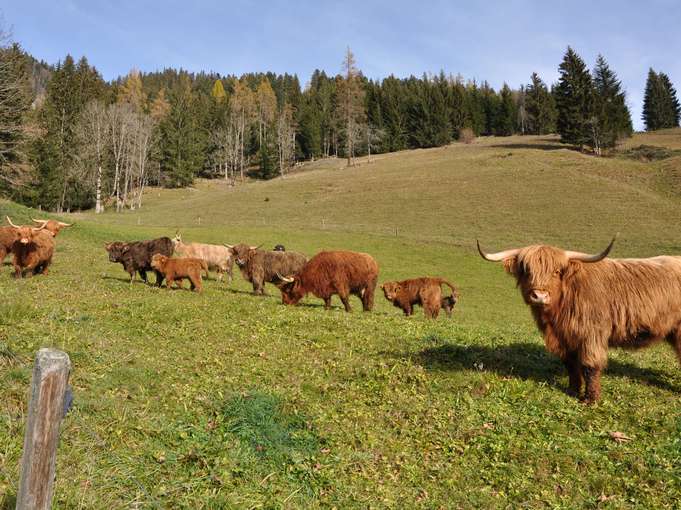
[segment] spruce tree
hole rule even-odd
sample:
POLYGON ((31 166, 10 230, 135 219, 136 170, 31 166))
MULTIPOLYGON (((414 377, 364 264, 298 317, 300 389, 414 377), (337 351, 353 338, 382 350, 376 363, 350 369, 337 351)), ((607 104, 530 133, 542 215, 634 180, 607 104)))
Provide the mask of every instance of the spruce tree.
POLYGON ((678 127, 681 114, 681 105, 678 100, 676 91, 669 78, 665 73, 660 72, 658 76, 659 78, 659 84, 663 94, 662 125, 663 128, 667 128, 678 127))
POLYGON ((550 92, 545 84, 535 71, 531 76, 531 83, 526 86, 525 93, 525 106, 527 114, 527 132, 530 134, 541 135, 555 132, 556 113, 554 97, 550 92))
POLYGON ((600 154, 600 149, 614 147, 618 139, 631 136, 633 130, 630 113, 626 103, 625 94, 616 75, 610 68, 603 56, 599 55, 593 76, 594 90, 594 115, 592 127, 592 144, 597 154, 600 154))
POLYGON ((642 119, 645 124, 646 131, 650 131, 660 129, 662 125, 661 115, 663 100, 661 90, 659 77, 651 67, 648 73, 645 90, 642 114, 642 119))
POLYGON ((200 133, 201 127, 196 111, 197 107, 189 79, 183 76, 178 85, 169 93, 170 110, 160 125, 161 141, 161 169, 165 178, 164 184, 170 187, 183 187, 191 185, 195 176, 203 166, 204 158, 202 138, 200 133))
POLYGON ((517 115, 517 110, 511 89, 505 82, 500 93, 494 132, 498 136, 508 136, 513 134, 517 115))
POLYGON ((560 77, 555 92, 557 115, 557 130, 561 137, 561 142, 575 145, 581 148, 589 144, 592 139, 591 123, 593 116, 593 86, 591 76, 584 62, 572 48, 568 47, 563 60, 559 67, 560 77))

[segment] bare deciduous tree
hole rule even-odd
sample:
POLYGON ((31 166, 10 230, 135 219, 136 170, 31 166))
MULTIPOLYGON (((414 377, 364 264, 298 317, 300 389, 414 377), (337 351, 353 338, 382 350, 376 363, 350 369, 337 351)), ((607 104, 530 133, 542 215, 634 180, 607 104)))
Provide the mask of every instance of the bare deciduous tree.
POLYGON ((109 144, 109 130, 107 109, 101 101, 96 100, 87 104, 82 113, 76 132, 82 148, 80 158, 86 169, 86 175, 94 178, 95 184, 95 212, 99 214, 105 210, 102 199, 103 175, 104 161, 109 144))
POLYGON ((364 97, 364 91, 353 53, 348 46, 343 63, 343 78, 339 83, 338 97, 339 119, 343 122, 343 126, 345 137, 345 147, 348 166, 352 166, 356 145, 361 135, 361 126, 365 118, 364 97))
POLYGON ((293 108, 289 103, 285 103, 279 115, 277 122, 277 142, 279 165, 280 173, 283 178, 287 169, 291 166, 295 156, 295 143, 296 127, 294 117, 294 112, 293 108))

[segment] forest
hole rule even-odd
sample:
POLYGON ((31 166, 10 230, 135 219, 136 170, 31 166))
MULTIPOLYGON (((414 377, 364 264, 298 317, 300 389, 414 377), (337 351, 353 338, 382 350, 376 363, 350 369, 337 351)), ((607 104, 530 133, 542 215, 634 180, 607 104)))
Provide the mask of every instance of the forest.
MULTIPOLYGON (((470 144, 477 136, 558 133, 562 142, 601 157, 634 131, 623 85, 602 55, 592 68, 569 46, 559 66, 559 81, 549 85, 535 72, 517 89, 505 84, 497 91, 490 84, 444 73, 374 79, 363 76, 349 47, 336 76, 317 69, 303 86, 295 74, 254 73, 238 76, 170 69, 152 72, 130 71, 128 75, 107 82, 85 56, 77 60, 68 55, 54 65, 39 61, 24 51, 19 44, 6 41, 0 52, 0 193, 26 205, 56 212, 88 209, 121 211, 141 207, 145 186, 187 187, 197 178, 223 178, 233 185, 246 179, 284 177, 298 162, 331 157, 346 158, 350 167, 355 156, 448 145, 455 140, 470 144)), ((674 86, 666 73, 649 70, 643 113, 647 130, 678 126, 681 110, 674 86)))

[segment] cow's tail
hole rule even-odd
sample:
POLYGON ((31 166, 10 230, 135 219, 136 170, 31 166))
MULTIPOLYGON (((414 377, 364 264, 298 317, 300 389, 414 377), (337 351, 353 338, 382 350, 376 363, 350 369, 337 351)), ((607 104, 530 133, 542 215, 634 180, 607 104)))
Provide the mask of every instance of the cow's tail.
POLYGON ((447 286, 451 289, 452 293, 452 296, 456 302, 459 298, 459 294, 458 291, 453 284, 452 284, 446 280, 442 279, 441 280, 441 285, 443 284, 447 286))

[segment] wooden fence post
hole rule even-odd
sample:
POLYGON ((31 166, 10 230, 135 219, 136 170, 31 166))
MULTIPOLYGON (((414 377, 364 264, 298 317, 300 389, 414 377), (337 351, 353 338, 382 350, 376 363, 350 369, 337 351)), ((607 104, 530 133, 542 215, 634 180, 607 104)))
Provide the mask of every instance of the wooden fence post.
POLYGON ((36 356, 31 383, 31 392, 22 458, 21 475, 16 506, 16 510, 43 510, 51 508, 56 464, 56 453, 58 442, 60 424, 65 413, 65 396, 67 391, 69 374, 71 367, 69 356, 64 352, 53 349, 44 348, 39 350, 36 356))

